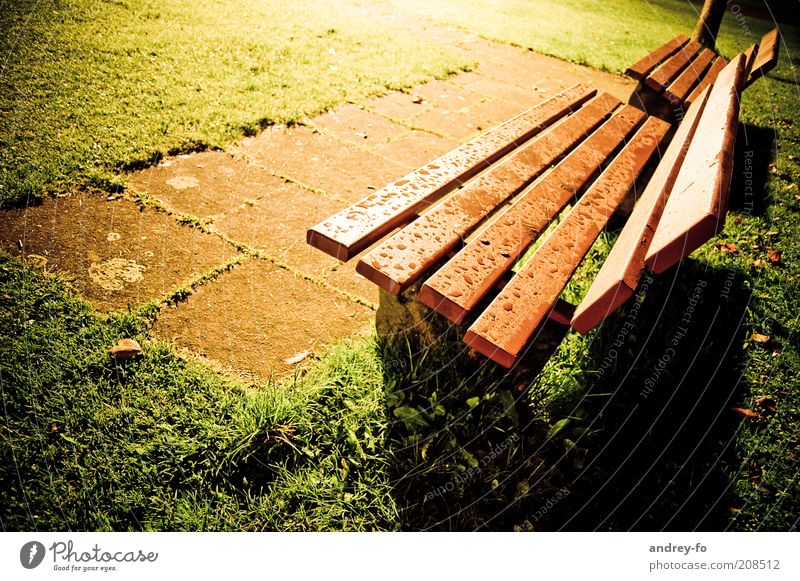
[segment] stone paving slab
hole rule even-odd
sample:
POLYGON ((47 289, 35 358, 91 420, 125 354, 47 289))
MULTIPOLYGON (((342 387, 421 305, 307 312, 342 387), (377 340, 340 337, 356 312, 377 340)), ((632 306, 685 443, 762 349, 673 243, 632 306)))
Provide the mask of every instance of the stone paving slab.
POLYGON ((386 117, 390 119, 397 120, 410 126, 414 126, 414 120, 417 116, 431 108, 431 104, 419 99, 411 92, 393 92, 379 98, 370 101, 365 105, 368 109, 386 117))
POLYGON ((438 108, 451 111, 466 110, 479 104, 488 97, 487 95, 467 89, 462 85, 455 83, 452 79, 442 80, 435 79, 416 88, 414 92, 415 96, 421 97, 430 104, 438 108))
MULTIPOLYGON (((383 156, 392 159, 409 167, 417 168, 427 163, 460 145, 461 141, 448 137, 442 137, 423 131, 409 131, 391 142, 374 146, 374 150, 383 156)), ((388 182, 370 184, 371 188, 378 189, 384 186, 388 182)), ((365 196, 370 193, 365 191, 365 196)))
POLYGON ((288 176, 313 188, 320 189, 348 202, 352 203, 365 196, 369 185, 389 183, 414 168, 384 158, 371 152, 367 148, 349 147, 337 138, 306 127, 294 127, 276 126, 266 130, 256 137, 245 139, 235 151, 272 172, 288 176))
POLYGON ((205 218, 224 214, 249 201, 258 199, 277 181, 268 171, 224 152, 211 151, 202 153, 182 155, 166 159, 155 166, 130 175, 126 186, 132 190, 147 193, 162 201, 172 210, 205 218))
POLYGON ((331 133, 341 140, 369 147, 376 144, 389 142, 408 131, 407 127, 394 122, 388 118, 368 110, 362 106, 347 104, 315 117, 310 122, 312 126, 331 133))
POLYGON ((345 263, 339 262, 329 271, 325 274, 324 282, 335 288, 345 292, 352 296, 377 308, 379 301, 379 289, 375 284, 356 272, 355 269, 357 262, 370 250, 365 250, 356 255, 345 263))
POLYGON ((338 264, 337 260, 307 245, 305 239, 308 226, 343 209, 347 205, 322 193, 307 190, 295 184, 274 178, 270 178, 269 186, 264 189, 260 197, 237 211, 215 220, 212 227, 229 239, 239 243, 243 243, 254 249, 261 250, 284 263, 311 276, 320 276, 338 264))
POLYGON ((217 237, 178 223, 171 216, 149 209, 142 211, 130 200, 122 199, 110 201, 103 197, 86 194, 75 194, 64 197, 48 199, 39 206, 3 212, 0 239, 3 249, 49 271, 66 273, 74 279, 74 285, 99 311, 124 310, 129 305, 139 305, 150 299, 160 299, 171 290, 212 267, 228 260, 237 254, 235 248, 217 237))
POLYGON ((487 124, 467 110, 453 110, 434 107, 417 117, 415 124, 426 129, 443 135, 454 140, 459 144, 466 141, 480 131, 478 128, 487 124))
POLYGON ((321 352, 324 345, 344 336, 368 332, 373 323, 374 311, 261 259, 251 258, 196 290, 183 304, 162 310, 154 329, 157 336, 174 342, 177 346, 213 360, 236 373, 264 377, 287 375, 297 367, 284 361, 302 351, 321 352))

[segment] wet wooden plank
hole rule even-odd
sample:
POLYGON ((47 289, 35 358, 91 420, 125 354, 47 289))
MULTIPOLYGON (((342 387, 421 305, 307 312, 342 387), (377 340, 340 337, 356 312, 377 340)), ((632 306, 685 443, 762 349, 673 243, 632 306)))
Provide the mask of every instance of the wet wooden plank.
POLYGON ((714 61, 706 74, 685 100, 685 107, 688 109, 705 88, 711 85, 715 80, 717 76, 727 65, 728 61, 722 57, 718 56, 714 61))
POLYGON ((455 323, 460 324, 489 291, 514 264, 540 232, 544 231, 552 220, 590 181, 601 167, 645 119, 645 113, 629 104, 619 110, 595 132, 545 176, 526 189, 511 207, 497 216, 490 225, 425 282, 420 291, 419 300, 455 323))
POLYGON ((461 243, 462 238, 500 204, 517 193, 579 143, 621 103, 609 94, 601 94, 591 100, 575 113, 507 157, 435 207, 373 249, 359 261, 356 268, 357 272, 395 296, 412 284, 449 252, 461 243))
POLYGON ((752 70, 756 57, 758 53, 759 46, 757 43, 750 46, 745 52, 745 65, 744 76, 746 79, 749 78, 750 73, 752 70))
POLYGON ((637 80, 643 80, 658 65, 678 51, 689 39, 684 35, 679 35, 644 57, 629 67, 625 74, 637 80))
POLYGON ((655 91, 660 92, 664 90, 684 69, 701 49, 702 45, 695 41, 690 41, 680 49, 680 50, 650 73, 644 81, 646 85, 655 91))
POLYGON ((567 216, 536 250, 533 255, 478 318, 464 336, 465 343, 505 367, 511 367, 541 322, 553 308, 571 276, 668 131, 670 124, 651 116, 619 154, 579 200, 567 216))
POLYGON ((647 254, 646 265, 657 274, 668 269, 715 235, 724 227, 728 192, 732 175, 733 161, 733 152, 737 130, 739 109, 739 89, 742 85, 745 62, 744 54, 740 54, 731 61, 719 75, 712 88, 684 162, 665 207, 647 254))
POLYGON ((398 226, 406 222, 418 211, 504 156, 540 132, 579 107, 597 92, 585 84, 577 84, 572 87, 444 155, 385 187, 339 213, 310 228, 307 233, 307 243, 343 261, 347 260, 398 226))
POLYGON ((593 329, 631 297, 636 290, 645 267, 645 257, 665 204, 684 160, 690 143, 694 135, 710 89, 706 88, 690 108, 677 130, 626 223, 620 235, 585 296, 576 309, 570 324, 577 331, 584 334, 593 329))
POLYGON ((698 83, 710 65, 715 56, 714 52, 708 49, 704 48, 698 55, 675 80, 664 90, 664 95, 667 100, 674 105, 681 104, 691 92, 698 83))
POLYGON ((760 42, 758 52, 753 63, 746 85, 748 86, 771 70, 777 65, 780 41, 780 32, 777 27, 764 35, 760 42))

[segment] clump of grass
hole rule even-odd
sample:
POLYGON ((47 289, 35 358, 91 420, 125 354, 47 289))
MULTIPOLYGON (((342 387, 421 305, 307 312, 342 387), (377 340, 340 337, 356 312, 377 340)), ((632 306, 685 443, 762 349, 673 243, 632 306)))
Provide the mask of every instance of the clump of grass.
POLYGON ((46 193, 85 184, 116 191, 123 185, 118 172, 150 165, 164 155, 220 147, 244 135, 251 135, 272 123, 292 123, 344 101, 358 101, 366 96, 411 85, 432 77, 442 77, 467 65, 463 59, 417 38, 382 26, 380 30, 353 14, 347 14, 317 0, 304 3, 165 0, 138 0, 110 3, 76 0, 69 2, 23 0, 4 4, 0 17, 0 205, 24 202, 46 193))

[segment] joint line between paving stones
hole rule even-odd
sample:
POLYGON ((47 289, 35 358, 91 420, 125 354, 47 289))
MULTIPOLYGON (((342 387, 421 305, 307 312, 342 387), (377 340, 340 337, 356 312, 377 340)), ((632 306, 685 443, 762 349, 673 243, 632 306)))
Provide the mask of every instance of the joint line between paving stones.
MULTIPOLYGON (((378 152, 377 152, 371 147, 363 145, 357 141, 352 141, 342 137, 335 133, 327 130, 314 124, 313 122, 308 121, 306 125, 318 133, 326 135, 330 137, 334 140, 345 145, 352 146, 359 150, 377 157, 389 164, 395 165, 399 165, 397 161, 378 152)), ((442 138, 447 138, 443 135, 437 135, 442 138)))
MULTIPOLYGON (((402 126, 412 131, 424 132, 443 139, 448 137, 439 132, 412 124, 405 121, 375 110, 368 106, 365 106, 365 110, 369 112, 384 118, 392 122, 402 126)), ((417 115, 418 115, 425 111, 420 111, 417 115)), ((436 105, 431 104, 431 106, 436 107, 436 105)))
MULTIPOLYGON (((226 263, 213 267, 193 281, 189 283, 189 287, 193 290, 224 272, 235 266, 245 258, 251 257, 265 260, 299 278, 309 281, 356 303, 376 311, 378 306, 371 302, 332 285, 320 277, 315 277, 293 267, 277 258, 244 243, 233 240, 216 230, 208 227, 214 220, 208 219, 203 219, 187 214, 177 212, 162 201, 145 192, 136 191, 132 196, 132 201, 140 206, 145 206, 169 216, 180 223, 197 229, 206 234, 215 236, 234 247, 241 254, 233 259, 232 265, 226 263), (191 216, 192 220, 186 220, 187 216, 191 216), (218 273, 214 269, 222 269, 218 273)), ((186 285, 175 287, 161 303, 169 302, 169 298, 181 293, 181 288, 185 289, 186 285)), ((325 271, 324 276, 336 270, 340 265, 336 264, 325 271)), ((178 299, 183 300, 192 294, 188 293, 178 299)))

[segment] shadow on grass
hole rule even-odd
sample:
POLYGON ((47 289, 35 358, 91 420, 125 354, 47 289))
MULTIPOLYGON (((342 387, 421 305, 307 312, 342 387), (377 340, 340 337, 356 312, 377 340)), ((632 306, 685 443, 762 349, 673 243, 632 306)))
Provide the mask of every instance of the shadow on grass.
POLYGON ((460 331, 417 303, 383 296, 378 316, 389 417, 393 419, 387 437, 395 494, 405 528, 416 530, 722 530, 728 523, 731 509, 726 475, 736 470, 733 443, 738 424, 728 408, 736 398, 743 338, 741 324, 749 297, 735 271, 708 270, 690 260, 652 280, 647 291, 608 319, 600 329, 584 338, 546 324, 521 366, 508 372, 463 348, 460 331), (628 334, 623 331, 632 312, 636 323, 628 334))
POLYGON ((776 133, 774 129, 741 123, 738 128, 734 158, 735 165, 730 189, 729 210, 746 215, 759 216, 765 213, 768 201, 764 196, 755 194, 767 191, 767 184, 771 165, 775 159, 776 133))

